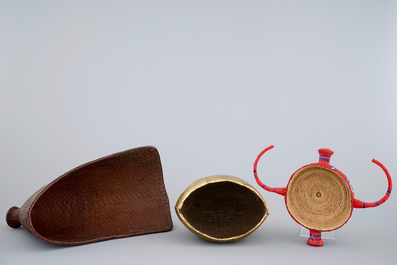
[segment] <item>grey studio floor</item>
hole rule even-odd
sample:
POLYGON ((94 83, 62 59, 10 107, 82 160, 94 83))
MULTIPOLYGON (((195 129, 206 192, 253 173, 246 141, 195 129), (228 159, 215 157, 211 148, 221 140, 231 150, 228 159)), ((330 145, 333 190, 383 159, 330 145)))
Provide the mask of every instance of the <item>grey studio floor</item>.
POLYGON ((387 181, 383 172, 370 161, 374 158, 386 165, 396 183, 397 175, 397 1, 18 1, 0 0, 0 212, 4 216, 11 206, 21 206, 34 192, 66 172, 84 163, 113 153, 140 146, 153 145, 159 150, 174 227, 168 232, 105 241, 81 246, 63 247, 44 243, 22 228, 10 229, 4 221, 0 223, 0 264, 281 264, 395 264, 397 257, 397 200, 394 192, 386 203, 377 208, 355 209, 350 220, 334 233, 335 239, 325 239, 321 249, 308 246, 305 238, 300 236, 301 228, 288 214, 283 197, 263 190, 255 182, 251 169, 256 157, 266 146, 275 145, 261 160, 258 166, 259 176, 266 185, 285 188, 292 173, 303 165, 319 161, 317 149, 325 147, 335 151, 330 162, 348 176, 358 199, 369 202, 379 200, 387 191, 387 181), (180 194, 196 179, 218 174, 232 175, 243 179, 257 188, 268 204, 270 213, 264 223, 249 237, 233 243, 220 244, 204 241, 188 231, 178 219, 173 208, 180 194))

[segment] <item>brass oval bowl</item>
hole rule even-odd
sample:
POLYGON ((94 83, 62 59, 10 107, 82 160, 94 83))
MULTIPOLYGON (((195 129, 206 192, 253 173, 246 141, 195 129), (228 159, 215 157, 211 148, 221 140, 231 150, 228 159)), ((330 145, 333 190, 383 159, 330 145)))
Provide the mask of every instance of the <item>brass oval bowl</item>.
POLYGON ((217 175, 200 179, 192 183, 181 195, 176 203, 175 208, 178 217, 187 228, 196 235, 206 240, 217 242, 225 242, 236 241, 248 236, 258 228, 264 221, 269 213, 268 207, 265 201, 258 191, 242 179, 233 176, 225 175, 217 175))

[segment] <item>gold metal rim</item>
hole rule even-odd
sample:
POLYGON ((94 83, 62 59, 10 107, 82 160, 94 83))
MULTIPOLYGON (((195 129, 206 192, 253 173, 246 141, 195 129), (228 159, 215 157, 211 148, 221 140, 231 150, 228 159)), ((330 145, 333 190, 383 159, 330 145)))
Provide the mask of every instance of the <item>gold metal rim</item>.
POLYGON ((215 175, 196 180, 196 181, 189 185, 186 189, 180 196, 176 203, 175 207, 176 213, 178 217, 185 226, 193 233, 201 238, 214 242, 227 242, 236 241, 248 236, 252 233, 262 224, 269 214, 269 210, 267 205, 265 201, 259 192, 251 185, 240 178, 228 175, 215 175), (182 214, 181 210, 185 201, 189 196, 193 192, 198 189, 209 184, 222 182, 226 182, 224 181, 237 184, 246 188, 253 192, 260 199, 263 204, 266 212, 258 224, 246 233, 241 235, 227 238, 219 238, 213 237, 209 235, 198 230, 191 225, 182 214))

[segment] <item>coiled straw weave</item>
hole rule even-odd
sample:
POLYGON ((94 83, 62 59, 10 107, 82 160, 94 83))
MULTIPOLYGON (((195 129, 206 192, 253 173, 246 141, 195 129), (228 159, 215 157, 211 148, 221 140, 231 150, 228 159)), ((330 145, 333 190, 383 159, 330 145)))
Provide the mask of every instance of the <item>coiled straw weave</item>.
POLYGON ((347 222, 351 215, 352 211, 352 195, 348 183, 335 172, 329 169, 316 165, 300 168, 292 178, 288 186, 286 198, 287 207, 291 215, 300 224, 310 229, 314 229, 320 231, 327 231, 337 229, 347 222))

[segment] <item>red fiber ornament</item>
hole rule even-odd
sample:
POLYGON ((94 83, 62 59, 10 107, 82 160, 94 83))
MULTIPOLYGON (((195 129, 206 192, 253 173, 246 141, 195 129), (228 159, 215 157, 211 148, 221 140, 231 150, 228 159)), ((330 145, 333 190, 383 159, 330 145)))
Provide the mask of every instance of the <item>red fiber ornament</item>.
POLYGON ((293 219, 301 225, 310 230, 310 236, 307 243, 312 246, 320 247, 324 244, 321 238, 321 232, 326 232, 338 229, 344 225, 350 218, 354 208, 365 208, 376 207, 384 203, 390 196, 392 189, 392 179, 386 167, 378 161, 373 158, 372 162, 378 165, 383 170, 387 177, 388 181, 388 188, 386 193, 383 198, 375 202, 368 203, 354 198, 354 193, 349 180, 342 172, 330 164, 330 159, 334 152, 332 150, 324 148, 318 150, 319 154, 319 162, 303 166, 293 173, 286 187, 282 187, 274 188, 263 184, 259 178, 257 172, 257 164, 263 154, 275 146, 271 145, 263 150, 256 159, 254 165, 254 175, 257 182, 262 188, 270 192, 274 192, 284 196, 287 209, 293 219))

